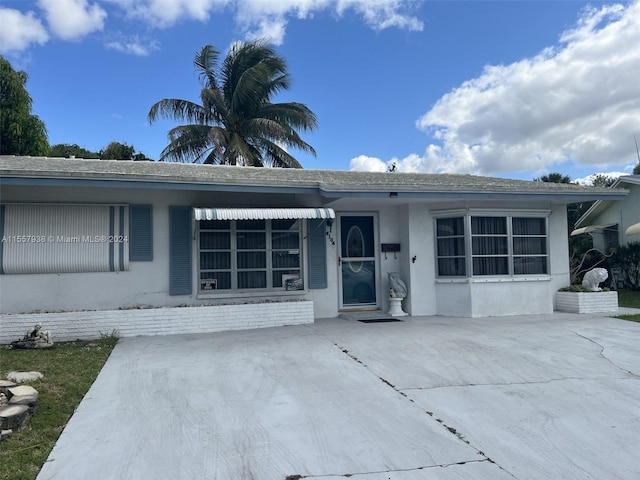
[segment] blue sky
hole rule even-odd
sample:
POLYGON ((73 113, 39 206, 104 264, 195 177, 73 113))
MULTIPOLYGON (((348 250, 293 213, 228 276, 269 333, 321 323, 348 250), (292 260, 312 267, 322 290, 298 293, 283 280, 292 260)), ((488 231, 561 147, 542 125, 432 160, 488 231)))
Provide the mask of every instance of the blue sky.
POLYGON ((173 122, 163 120, 150 125, 145 118, 152 104, 163 98, 184 98, 197 101, 200 87, 192 64, 194 53, 207 43, 226 51, 232 42, 267 35, 288 62, 293 87, 274 100, 304 102, 319 116, 319 130, 302 135, 317 150, 317 158, 293 151, 305 168, 384 170, 394 161, 399 171, 465 173, 526 179, 557 171, 579 180, 595 173, 629 173, 638 162, 634 140, 640 133, 640 2, 522 1, 278 0, 0 0, 0 54, 29 75, 27 88, 33 99, 33 110, 48 126, 50 143, 76 143, 90 150, 99 150, 112 141, 126 142, 152 158, 158 158, 173 122))

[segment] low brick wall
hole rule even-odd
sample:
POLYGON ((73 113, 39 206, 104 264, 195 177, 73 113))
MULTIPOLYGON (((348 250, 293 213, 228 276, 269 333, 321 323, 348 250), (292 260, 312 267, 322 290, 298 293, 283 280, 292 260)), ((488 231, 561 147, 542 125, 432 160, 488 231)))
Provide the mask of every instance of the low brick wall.
POLYGON ((21 338, 38 323, 42 323, 42 328, 51 332, 55 341, 99 338, 101 333, 108 334, 117 330, 120 337, 163 335, 176 334, 214 332, 314 323, 313 301, 285 302, 191 307, 178 307, 120 310, 22 314, 0 314, 0 343, 6 344, 21 338))
POLYGON ((607 292, 556 292, 556 311, 574 313, 592 313, 617 312, 618 308, 618 291, 611 291, 607 292))

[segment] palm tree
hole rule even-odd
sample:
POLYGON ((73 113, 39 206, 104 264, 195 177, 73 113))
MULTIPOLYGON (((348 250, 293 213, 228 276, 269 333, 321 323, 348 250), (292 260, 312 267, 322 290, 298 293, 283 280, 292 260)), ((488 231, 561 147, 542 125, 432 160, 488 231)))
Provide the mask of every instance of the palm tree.
POLYGON ((568 184, 572 182, 570 177, 561 173, 556 172, 552 172, 547 175, 544 175, 538 178, 534 178, 534 181, 537 181, 551 183, 564 183, 568 184))
POLYGON ((152 124, 159 116, 189 123, 171 129, 168 134, 170 143, 161 153, 161 160, 214 164, 301 168, 300 163, 285 149, 292 147, 314 154, 315 150, 300 138, 297 129, 312 130, 318 126, 315 114, 304 104, 292 102, 284 103, 271 103, 272 98, 278 91, 289 89, 290 81, 285 60, 277 54, 271 45, 264 40, 234 43, 220 66, 218 66, 219 51, 209 44, 195 55, 194 64, 199 74, 203 87, 200 94, 202 105, 190 101, 178 99, 163 99, 151 107, 147 118, 152 124))

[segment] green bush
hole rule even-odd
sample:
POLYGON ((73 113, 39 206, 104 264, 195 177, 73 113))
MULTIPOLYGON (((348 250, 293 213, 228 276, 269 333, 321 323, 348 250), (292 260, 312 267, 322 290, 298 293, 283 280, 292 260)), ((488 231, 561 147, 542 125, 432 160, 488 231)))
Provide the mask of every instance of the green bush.
POLYGON ((636 291, 640 290, 640 242, 634 242, 616 248, 614 253, 611 257, 607 259, 607 265, 610 271, 615 268, 620 270, 619 277, 617 280, 621 280, 624 284, 624 288, 636 291))
MULTIPOLYGON (((586 288, 581 285, 574 284, 563 288, 559 289, 559 291, 566 292, 576 292, 595 293, 599 293, 592 290, 586 288)), ((599 291, 605 292, 610 291, 610 289, 606 287, 604 287, 599 291)))

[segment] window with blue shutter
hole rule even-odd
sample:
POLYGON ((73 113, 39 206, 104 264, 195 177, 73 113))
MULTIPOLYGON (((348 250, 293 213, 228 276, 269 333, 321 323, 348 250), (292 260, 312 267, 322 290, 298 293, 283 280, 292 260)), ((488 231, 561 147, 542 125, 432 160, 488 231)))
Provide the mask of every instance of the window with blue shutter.
POLYGON ((325 220, 321 219, 308 220, 308 266, 309 288, 314 289, 320 289, 327 288, 326 242, 326 232, 325 220))
POLYGON ((130 223, 129 232, 129 261, 153 261, 153 240, 152 217, 152 205, 130 205, 129 219, 130 223))
POLYGON ((170 222, 169 228, 170 232, 170 286, 169 293, 172 295, 187 295, 192 293, 192 262, 191 257, 192 253, 191 230, 191 207, 186 207, 174 206, 169 208, 170 222))
MULTIPOLYGON (((4 205, 0 205, 0 238, 4 238, 5 207, 4 205)), ((3 258, 4 254, 3 249, 4 241, 3 241, 1 242, 0 243, 0 274, 4 274, 3 262, 3 258)))

